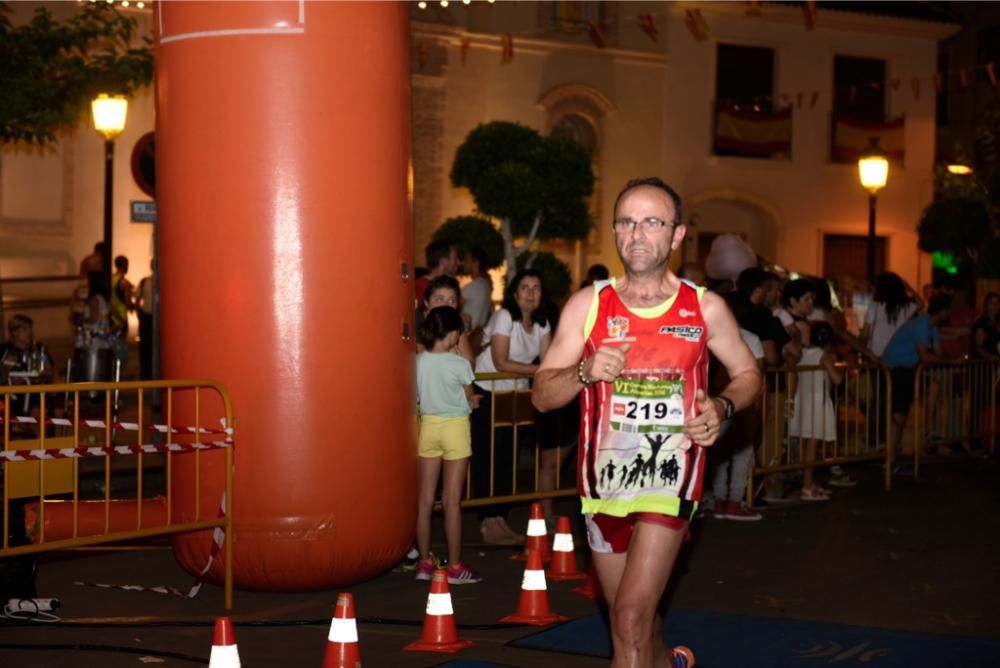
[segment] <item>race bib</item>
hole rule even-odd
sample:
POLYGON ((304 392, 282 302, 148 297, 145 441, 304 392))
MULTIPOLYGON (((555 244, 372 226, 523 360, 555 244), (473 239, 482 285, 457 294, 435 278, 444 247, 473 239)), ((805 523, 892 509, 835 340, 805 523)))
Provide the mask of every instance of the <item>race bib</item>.
POLYGON ((614 380, 609 425, 612 431, 633 434, 662 433, 682 433, 684 423, 684 385, 683 373, 676 369, 626 369, 622 376, 614 380))

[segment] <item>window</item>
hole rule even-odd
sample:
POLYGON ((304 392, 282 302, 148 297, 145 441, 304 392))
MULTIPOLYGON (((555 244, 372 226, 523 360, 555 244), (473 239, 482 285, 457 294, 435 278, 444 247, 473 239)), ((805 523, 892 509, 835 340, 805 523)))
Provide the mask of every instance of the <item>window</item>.
POLYGON ((772 107, 774 88, 774 50, 769 48, 741 46, 729 44, 719 44, 717 50, 716 93, 716 103, 732 106, 746 106, 750 109, 756 108, 760 111, 770 111, 772 107))
POLYGON ((791 157, 792 108, 776 109, 774 102, 774 50, 769 48, 719 44, 717 48, 716 99, 714 114, 713 152, 717 155, 769 159, 791 157))
POLYGON ((886 64, 884 60, 846 56, 836 56, 834 63, 834 86, 835 90, 834 107, 835 115, 868 122, 881 123, 885 122, 886 110, 885 96, 886 64))
POLYGON ((590 121, 578 114, 571 113, 560 118, 552 127, 551 135, 559 138, 572 140, 581 146, 592 159, 597 149, 597 135, 590 121))

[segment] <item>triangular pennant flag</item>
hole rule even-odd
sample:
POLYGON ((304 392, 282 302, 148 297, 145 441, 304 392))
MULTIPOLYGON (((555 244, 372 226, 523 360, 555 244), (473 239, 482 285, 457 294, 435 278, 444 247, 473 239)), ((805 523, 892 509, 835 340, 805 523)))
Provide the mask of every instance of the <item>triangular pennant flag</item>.
POLYGON ((810 109, 815 108, 819 100, 820 96, 820 91, 813 91, 811 94, 810 105, 810 109))
POLYGON ((968 87, 969 83, 968 74, 966 68, 959 68, 959 79, 960 85, 963 89, 968 87))
POLYGON ((426 44, 419 44, 417 48, 418 64, 419 69, 423 70, 427 62, 429 55, 429 49, 426 44))
POLYGON ((993 63, 986 63, 986 71, 992 86, 996 88, 998 84, 997 81, 996 65, 993 63))
POLYGON ((471 41, 469 37, 463 37, 460 41, 460 48, 461 60, 462 66, 466 64, 471 41))
POLYGON ((790 95, 784 93, 780 95, 780 99, 783 105, 787 106, 790 102, 790 95))
POLYGON ((588 29, 589 35, 592 41, 597 48, 602 49, 606 47, 606 40, 600 26, 597 22, 591 21, 588 24, 588 29))
POLYGON ((901 82, 899 79, 894 79, 890 80, 890 86, 893 91, 895 91, 899 89, 901 82))
POLYGON ((803 3, 803 11, 805 26, 808 31, 812 31, 815 27, 817 11, 816 6, 816 1, 809 0, 803 3))
POLYGON ((746 12, 747 15, 756 16, 760 16, 762 3, 760 0, 748 0, 746 4, 748 5, 746 12))
POLYGON ((690 9, 685 11, 686 17, 685 22, 693 37, 698 41, 703 41, 707 39, 708 35, 708 25, 701 13, 700 9, 690 9))
POLYGON ((657 40, 657 29, 652 15, 647 14, 639 16, 639 26, 655 43, 657 40))
POLYGON ((514 56, 513 37, 508 33, 501 38, 502 48, 502 63, 506 64, 511 62, 514 56))

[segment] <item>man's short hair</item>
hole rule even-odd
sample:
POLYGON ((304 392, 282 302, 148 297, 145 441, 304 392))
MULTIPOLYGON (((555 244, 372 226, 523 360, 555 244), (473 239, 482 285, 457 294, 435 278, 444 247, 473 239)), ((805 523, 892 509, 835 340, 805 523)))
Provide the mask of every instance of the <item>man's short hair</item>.
POLYGON ((804 278, 799 278, 790 281, 784 285, 782 292, 782 303, 787 307, 791 305, 791 300, 794 299, 797 301, 802 299, 805 295, 810 293, 815 294, 815 286, 811 280, 804 278))
POLYGON ((762 268, 754 266, 744 269, 739 275, 737 279, 737 287, 739 291, 749 297, 755 290, 764 286, 769 282, 779 280, 776 275, 762 268))
POLYGON ((17 330, 25 327, 32 328, 33 326, 33 320, 28 316, 21 314, 14 314, 8 322, 8 332, 12 335, 17 330))
POLYGON ((615 199, 613 211, 617 213, 617 208, 624 195, 633 189, 646 186, 656 188, 667 194, 671 201, 674 208, 674 219, 671 221, 674 226, 680 225, 682 220, 682 208, 681 199, 678 193, 670 186, 663 181, 658 177, 646 177, 629 180, 615 199))
POLYGON ((102 241, 98 241, 100 242, 96 242, 93 249, 94 253, 103 253, 104 247, 104 242, 102 241))
POLYGON ((123 271, 127 271, 129 266, 129 262, 127 257, 123 255, 115 256, 114 265, 116 269, 123 271))
POLYGON ((927 309, 928 315, 933 316, 951 308, 952 302, 951 295, 939 292, 933 295, 929 300, 927 309))
POLYGON ((448 241, 440 240, 435 240, 426 246, 425 251, 425 258, 428 269, 434 270, 441 262, 449 257, 454 244, 448 241))

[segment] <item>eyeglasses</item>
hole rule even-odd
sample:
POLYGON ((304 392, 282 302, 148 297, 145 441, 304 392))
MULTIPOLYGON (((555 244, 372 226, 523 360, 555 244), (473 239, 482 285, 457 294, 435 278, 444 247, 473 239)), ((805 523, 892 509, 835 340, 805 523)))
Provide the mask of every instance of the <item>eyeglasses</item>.
POLYGON ((655 217, 646 217, 639 221, 629 218, 616 219, 613 223, 613 227, 616 232, 621 233, 633 233, 637 226, 645 233, 654 233, 662 230, 669 225, 673 228, 673 224, 655 217))

